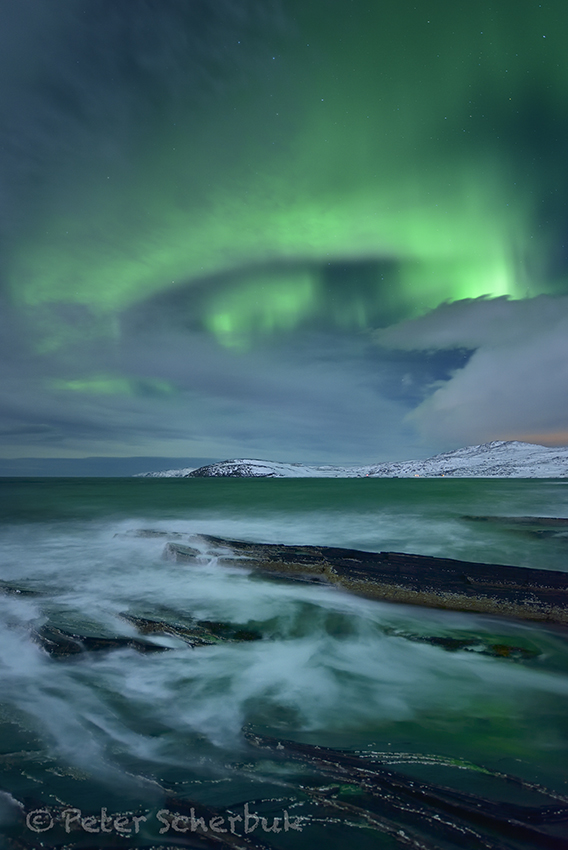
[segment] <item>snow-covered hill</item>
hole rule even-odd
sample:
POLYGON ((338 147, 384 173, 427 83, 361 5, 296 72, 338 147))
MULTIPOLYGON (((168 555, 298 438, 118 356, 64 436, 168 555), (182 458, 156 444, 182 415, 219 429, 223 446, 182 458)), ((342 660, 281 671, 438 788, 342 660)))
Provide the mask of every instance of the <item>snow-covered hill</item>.
POLYGON ((182 478, 193 477, 192 474, 196 470, 195 466, 191 468, 169 469, 156 472, 137 473, 132 477, 145 477, 168 478, 182 478))
POLYGON ((267 477, 290 478, 311 477, 342 478, 365 477, 468 477, 529 478, 568 477, 568 447, 551 448, 517 441, 494 441, 477 446, 471 446, 448 452, 423 460, 383 463, 358 467, 320 466, 251 459, 238 459, 219 462, 196 469, 183 469, 144 473, 140 477, 267 477))

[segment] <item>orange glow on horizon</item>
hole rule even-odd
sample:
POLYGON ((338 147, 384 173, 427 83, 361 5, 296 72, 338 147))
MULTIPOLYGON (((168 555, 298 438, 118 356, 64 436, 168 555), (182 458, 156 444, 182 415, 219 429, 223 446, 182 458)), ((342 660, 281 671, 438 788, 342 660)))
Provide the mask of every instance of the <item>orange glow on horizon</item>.
POLYGON ((568 447, 568 430, 545 434, 534 434, 501 438, 504 439, 518 440, 524 442, 542 445, 548 447, 568 447))

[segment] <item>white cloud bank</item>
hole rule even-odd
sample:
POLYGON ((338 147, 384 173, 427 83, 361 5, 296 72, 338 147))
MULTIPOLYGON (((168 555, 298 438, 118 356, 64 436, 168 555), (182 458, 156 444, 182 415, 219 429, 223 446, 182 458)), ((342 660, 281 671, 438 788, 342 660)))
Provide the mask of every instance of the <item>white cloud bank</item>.
POLYGON ((518 439, 551 444, 568 443, 568 297, 539 296, 533 299, 510 301, 506 298, 465 300, 444 304, 426 315, 376 332, 375 337, 380 345, 394 349, 417 350, 450 349, 460 347, 476 349, 465 367, 455 371, 449 380, 434 386, 429 397, 406 417, 419 431, 423 439, 458 445, 475 444, 496 439, 518 439))

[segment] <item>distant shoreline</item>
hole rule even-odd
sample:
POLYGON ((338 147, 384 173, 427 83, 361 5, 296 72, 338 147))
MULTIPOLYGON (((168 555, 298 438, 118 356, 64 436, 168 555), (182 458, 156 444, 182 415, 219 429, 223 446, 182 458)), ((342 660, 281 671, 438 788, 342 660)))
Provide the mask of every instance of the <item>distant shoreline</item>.
POLYGON ((244 458, 221 461, 196 468, 171 469, 157 472, 138 473, 135 477, 184 478, 211 477, 254 478, 421 478, 561 478, 568 477, 568 447, 552 448, 516 441, 495 441, 476 446, 471 446, 440 454, 424 460, 380 463, 350 467, 331 465, 316 465, 244 458))

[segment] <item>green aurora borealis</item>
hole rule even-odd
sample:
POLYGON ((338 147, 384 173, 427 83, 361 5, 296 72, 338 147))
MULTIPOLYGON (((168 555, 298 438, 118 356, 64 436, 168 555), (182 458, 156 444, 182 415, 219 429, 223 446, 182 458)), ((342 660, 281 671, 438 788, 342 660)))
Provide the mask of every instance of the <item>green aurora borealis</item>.
MULTIPOLYGON (((522 297, 556 289, 560 281, 546 279, 550 234, 540 219, 559 179, 567 179, 563 152, 543 162, 548 140, 538 139, 544 128, 523 126, 539 120, 538 110, 557 126, 564 115, 568 80, 565 28, 558 26, 558 4, 504 3, 494 5, 433 3, 424 12, 414 3, 378 4, 371 10, 353 3, 330 4, 324 17, 321 5, 307 4, 316 14, 302 21, 290 42, 275 45, 274 70, 216 102, 196 121, 192 112, 155 130, 154 149, 137 152, 127 170, 101 166, 93 173, 86 163, 59 166, 70 173, 53 197, 41 198, 42 214, 19 240, 9 267, 14 298, 31 307, 60 301, 84 304, 96 314, 110 314, 166 287, 259 260, 290 258, 311 260, 380 257, 399 261, 399 299, 423 312, 443 301, 483 295, 522 297)), ((284 305, 285 326, 295 309, 299 318, 318 307, 318 280, 289 280, 290 303, 284 305)), ((255 301, 256 286, 243 285, 243 322, 246 326, 249 296, 255 301)), ((273 307, 268 293, 265 311, 279 313, 283 299, 277 284, 273 307)), ((230 315, 240 324, 236 296, 230 315)), ((211 327, 223 326, 223 318, 213 314, 211 327)), ((295 15, 303 15, 302 4, 289 4, 295 15)))
MULTIPOLYGON (((300 2, 285 0, 282 4, 226 3, 233 16, 225 27, 200 3, 138 2, 140 41, 118 40, 120 17, 125 32, 134 18, 122 0, 111 6, 102 0, 56 1, 62 21, 51 20, 49 35, 64 51, 58 63, 51 52, 25 66, 33 37, 11 68, 14 99, 29 91, 53 107, 37 133, 34 157, 41 162, 41 179, 28 180, 15 202, 16 213, 2 254, 8 302, 27 328, 36 357, 59 358, 58 373, 46 375, 46 386, 63 391, 132 395, 132 380, 115 364, 60 365, 78 345, 120 346, 124 316, 168 293, 181 293, 195 329, 236 358, 309 327, 337 335, 364 334, 428 314, 444 302, 507 296, 510 301, 567 294, 568 90, 568 8, 564 3, 503 0, 496 2, 300 2), (163 68, 155 57, 167 55, 167 19, 185 36, 163 68), (196 21, 207 35, 196 53, 196 21), (125 57, 105 55, 124 45, 125 57), (62 143, 45 142, 42 132, 62 143)), ((155 392, 168 397, 177 381, 166 374, 143 375, 139 379, 169 389, 155 392)))

